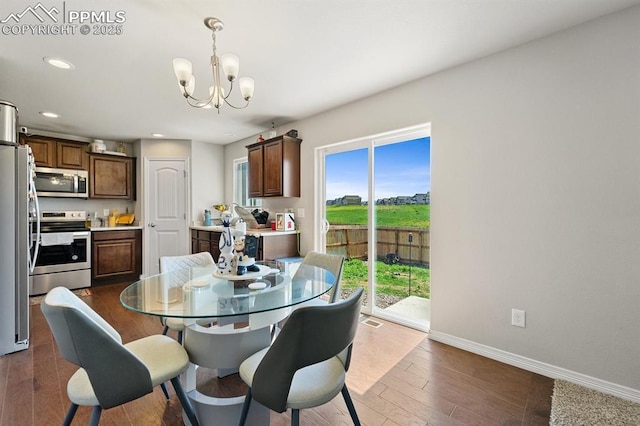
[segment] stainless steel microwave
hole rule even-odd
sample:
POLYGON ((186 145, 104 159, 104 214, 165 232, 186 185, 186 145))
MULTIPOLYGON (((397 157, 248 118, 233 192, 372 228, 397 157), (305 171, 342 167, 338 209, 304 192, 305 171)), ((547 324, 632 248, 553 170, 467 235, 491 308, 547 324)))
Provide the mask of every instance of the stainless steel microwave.
POLYGON ((84 170, 62 169, 54 168, 36 167, 34 182, 38 196, 47 197, 63 197, 88 198, 88 172, 84 170))

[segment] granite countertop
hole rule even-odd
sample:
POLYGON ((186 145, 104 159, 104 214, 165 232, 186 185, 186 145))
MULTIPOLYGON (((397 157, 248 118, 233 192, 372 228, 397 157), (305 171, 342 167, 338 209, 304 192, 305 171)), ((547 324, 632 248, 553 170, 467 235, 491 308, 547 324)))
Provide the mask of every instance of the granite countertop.
MULTIPOLYGON (((247 235, 251 235, 259 237, 267 237, 272 236, 292 234, 296 234, 300 232, 299 230, 285 231, 274 231, 269 228, 265 228, 251 229, 252 228, 246 230, 247 235)), ((202 225, 192 225, 190 228, 194 230, 198 230, 218 232, 223 232, 226 227, 219 225, 206 226, 202 225)))
POLYGON ((141 229, 144 227, 140 225, 117 225, 119 226, 109 227, 108 226, 96 227, 93 226, 89 229, 93 232, 98 231, 107 231, 126 230, 141 229))

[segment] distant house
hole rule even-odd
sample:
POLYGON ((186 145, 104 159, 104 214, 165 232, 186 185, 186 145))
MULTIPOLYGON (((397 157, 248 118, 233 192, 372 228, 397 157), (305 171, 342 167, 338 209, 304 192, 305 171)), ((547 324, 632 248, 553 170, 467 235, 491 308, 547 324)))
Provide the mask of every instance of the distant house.
POLYGON ((395 197, 395 204, 398 205, 405 205, 412 204, 412 197, 408 196, 397 196, 399 197, 395 197))
POLYGON ((346 195, 342 197, 334 200, 335 205, 361 205, 362 201, 361 197, 357 195, 346 195))
POLYGON ((416 205, 417 204, 430 204, 430 192, 426 192, 428 193, 419 193, 415 194, 412 198, 414 199, 416 205))

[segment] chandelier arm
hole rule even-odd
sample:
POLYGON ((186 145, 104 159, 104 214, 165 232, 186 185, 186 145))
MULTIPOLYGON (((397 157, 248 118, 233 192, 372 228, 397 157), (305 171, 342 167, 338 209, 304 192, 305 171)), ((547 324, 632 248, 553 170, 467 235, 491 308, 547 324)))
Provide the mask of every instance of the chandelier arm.
POLYGON ((233 90, 233 82, 232 80, 228 80, 230 81, 230 86, 227 94, 223 98, 224 102, 228 104, 227 100, 232 92, 233 90))
POLYGON ((191 106, 201 108, 205 106, 211 102, 212 100, 212 96, 210 96, 205 100, 200 99, 188 94, 184 88, 183 86, 183 95, 187 101, 187 103, 191 106))
POLYGON ((246 108, 249 104, 249 100, 248 102, 247 100, 245 105, 240 107, 236 106, 235 106, 229 102, 229 101, 225 99, 224 102, 225 104, 234 109, 242 109, 246 108))
POLYGON ((186 98, 189 105, 193 107, 199 108, 203 108, 210 104, 211 100, 203 100, 205 101, 196 98, 192 96, 190 96, 186 98))

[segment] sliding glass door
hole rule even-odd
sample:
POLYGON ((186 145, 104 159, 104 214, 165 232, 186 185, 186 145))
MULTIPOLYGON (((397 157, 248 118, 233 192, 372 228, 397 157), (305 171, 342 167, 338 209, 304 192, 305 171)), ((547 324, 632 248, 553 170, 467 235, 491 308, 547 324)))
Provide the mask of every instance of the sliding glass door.
POLYGON ((430 142, 429 125, 398 131, 325 147, 317 151, 317 161, 320 185, 318 200, 320 220, 318 235, 326 252, 342 254, 347 258, 342 283, 344 296, 360 285, 367 291, 364 312, 423 329, 428 329, 430 305, 429 242, 430 214, 430 142))

